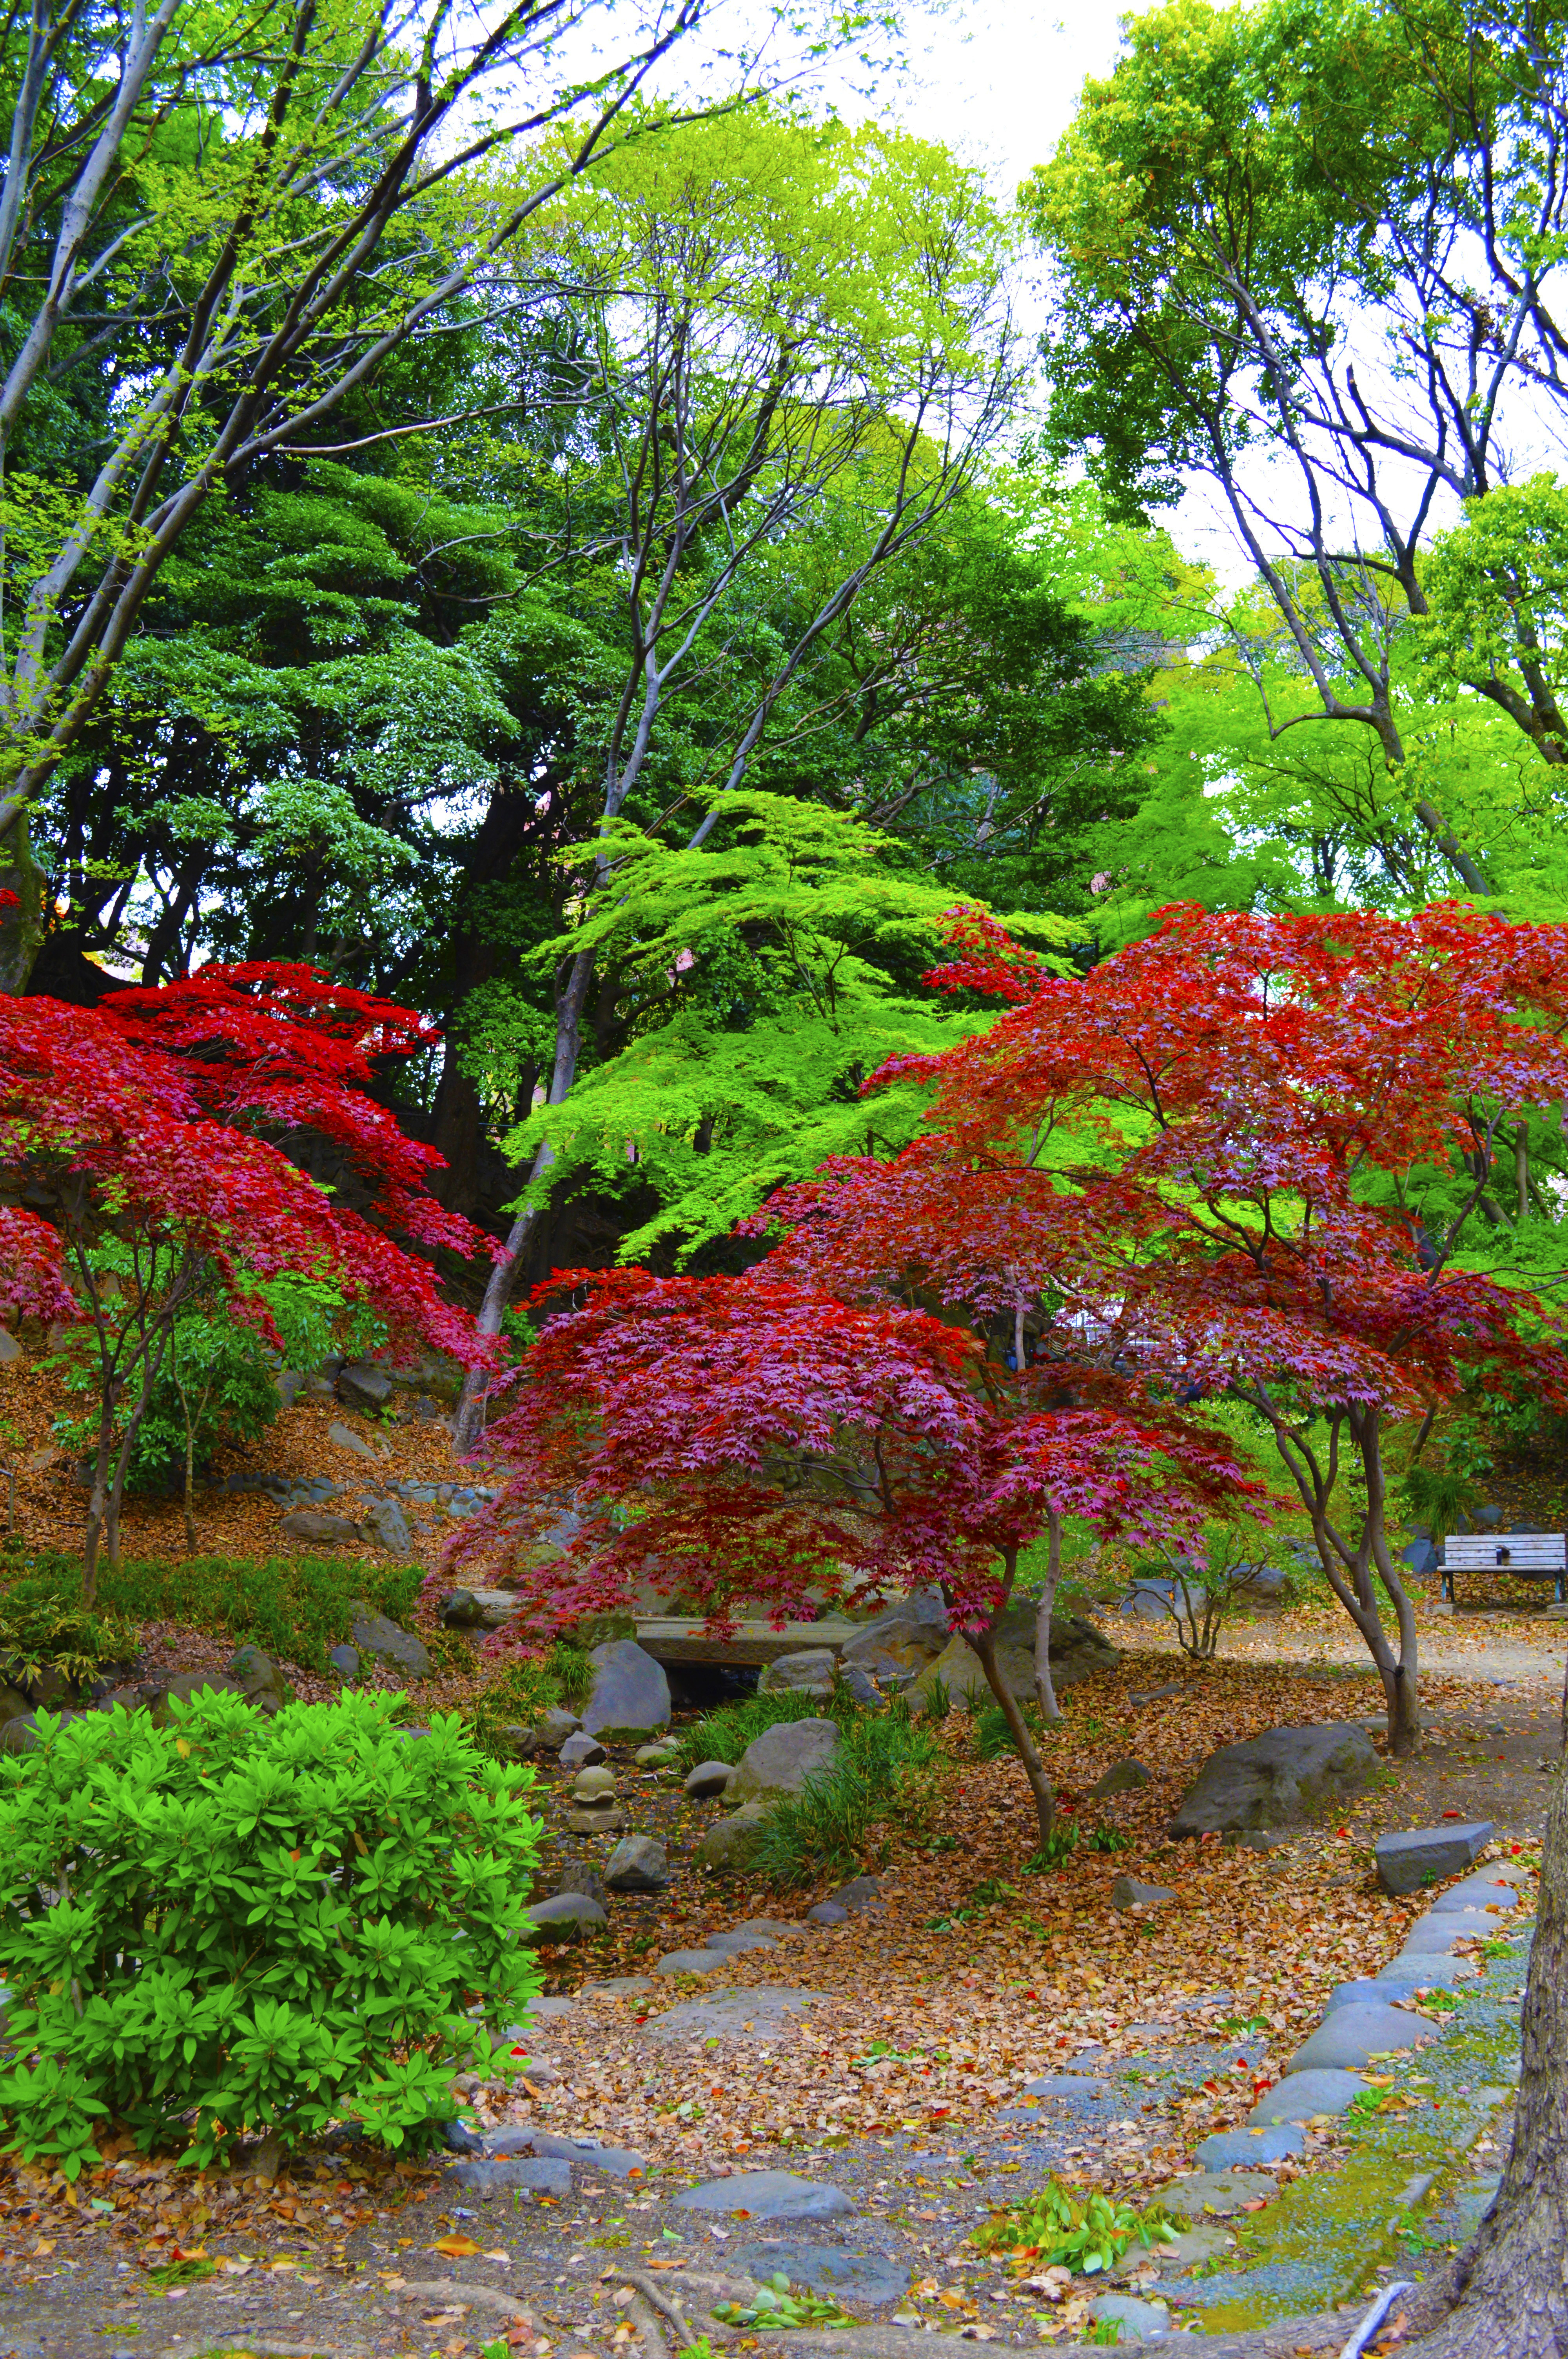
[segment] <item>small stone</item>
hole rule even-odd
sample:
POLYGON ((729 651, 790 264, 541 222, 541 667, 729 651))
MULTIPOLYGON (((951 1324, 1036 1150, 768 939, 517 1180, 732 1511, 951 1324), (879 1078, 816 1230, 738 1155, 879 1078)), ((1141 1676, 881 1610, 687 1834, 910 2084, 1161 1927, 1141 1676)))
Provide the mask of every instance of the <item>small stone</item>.
POLYGON ((872 1875, 865 1875, 851 1880, 838 1888, 828 1897, 833 1902, 851 1914, 881 1913, 886 1909, 881 1896, 881 1878, 872 1875))
POLYGON ((725 1955, 733 1956, 757 1951, 773 1951, 777 1944, 765 1934, 737 1928, 708 1935, 703 1945, 705 1949, 722 1951, 725 1955))
POLYGON ((1280 2191, 1275 2181, 1263 2173, 1233 2170, 1204 2171, 1180 2179, 1157 2190, 1155 2200, 1174 2214, 1195 2220, 1233 2216, 1252 2201, 1274 2200, 1280 2191))
POLYGON ((482 1626, 484 1616, 477 1598, 470 1590, 458 1588, 443 1601, 440 1611, 443 1626, 451 1629, 471 1629, 482 1626))
POLYGON ((838 1676, 838 1686, 840 1692, 848 1694, 862 1709, 878 1712, 883 1712, 888 1708, 886 1700, 874 1680, 859 1663, 840 1660, 838 1676))
POLYGON ((707 1949, 685 1949, 669 1953, 656 1961, 654 1972, 662 1976, 689 1973, 702 1975, 716 1972, 730 1963, 728 1952, 707 1949))
POLYGON ((604 1745, 595 1737, 579 1729, 573 1729, 559 1745, 558 1753, 562 1767, 570 1769, 578 1769, 603 1763, 607 1757, 604 1745))
POLYGON ((1094 2298, 1089 2304, 1089 2315, 1098 2323, 1114 2322, 1119 2329, 1118 2341, 1136 2342, 1163 2338, 1169 2330, 1169 2310, 1163 2303, 1144 2300, 1108 2291, 1094 2298))
POLYGON ((758 2219, 824 2220, 844 2215, 855 2209, 849 2194, 830 2182, 815 2181, 790 2172, 764 2170, 743 2172, 687 2190, 675 2199, 679 2208, 758 2219))
POLYGON ((603 2144, 592 2136, 575 2138, 555 2132, 529 2129, 513 2133, 498 2133, 486 2142, 492 2151, 502 2152, 501 2137, 510 2135, 525 2141, 535 2154, 596 2169, 616 2178, 628 2179, 646 2174, 646 2158, 639 2151, 603 2144))
POLYGON ((449 2169, 443 2181, 445 2187, 461 2189, 486 2200, 514 2190, 525 2190, 559 2201, 568 2199, 571 2193, 571 2164, 562 2159, 503 2158, 462 2162, 449 2169))
POLYGON ((710 1799, 721 1796, 726 1792, 734 1772, 734 1765, 717 1761, 708 1761, 697 1765, 690 1771, 683 1782, 683 1793, 693 1799, 710 1799))
POLYGON ((561 1872, 551 1887, 551 1897, 569 1893, 584 1895, 602 1908, 607 1900, 607 1887, 603 1878, 589 1864, 574 1863, 561 1872))
POLYGON ((1368 2083, 1359 2075, 1349 2071, 1322 2068, 1292 2074, 1256 2103, 1249 2117, 1249 2124, 1263 2126, 1282 2123, 1305 2124, 1320 2116, 1341 2115, 1368 2083))
POLYGON ((287 1699, 284 1684, 276 1666, 263 1650, 253 1645, 245 1645, 237 1649, 229 1666, 230 1676, 238 1680, 250 1701, 265 1712, 275 1712, 284 1708, 287 1699))
POLYGON ((395 1499, 383 1498, 373 1501, 366 1509, 362 1527, 366 1541, 399 1561, 406 1561, 416 1554, 414 1540, 404 1509, 395 1499))
POLYGON ((821 1926, 831 1927, 849 1922, 850 1912, 840 1904, 829 1899, 825 1899, 810 1908, 806 1913, 807 1921, 821 1926))
POLYGON ((600 1930, 609 1923, 605 1910, 588 1896, 575 1893, 562 1893, 530 1905, 525 1913, 534 1930, 523 1932, 524 1946, 534 1947, 578 1939, 584 1931, 600 1930))
POLYGON ((427 1650, 418 1638, 362 1603, 355 1607, 351 1631, 351 1640, 362 1655, 370 1654, 416 1679, 427 1677, 432 1667, 427 1650))
POLYGON ((824 1647, 806 1649, 780 1657, 763 1668, 758 1680, 758 1693, 797 1692, 830 1697, 835 1687, 837 1664, 833 1649, 824 1647))
POLYGON ((327 1654, 328 1664, 344 1680, 352 1680, 358 1677, 361 1669, 361 1658, 357 1649, 348 1643, 340 1643, 330 1648, 327 1654))
POLYGON ((363 1436, 356 1432, 341 1420, 334 1420, 329 1426, 328 1438, 334 1445, 379 1464, 389 1452, 385 1444, 378 1448, 363 1436))
POLYGON ((610 1891, 628 1893, 650 1893, 663 1889, 669 1883, 670 1872, 665 1845, 646 1836, 630 1836, 619 1841, 605 1865, 604 1879, 610 1891))
POLYGON ((669 1744, 654 1743, 638 1747, 633 1756, 635 1767, 656 1769, 669 1766, 678 1760, 678 1750, 669 1744))
POLYGON ((539 1718, 538 1724, 540 1744, 544 1749, 557 1753, 579 1728, 579 1723, 577 1715, 557 1707, 546 1709, 539 1718))
POLYGON ((1134 1758, 1128 1757, 1110 1766, 1088 1790, 1090 1799, 1107 1799, 1119 1794, 1147 1788, 1152 1781, 1152 1773, 1134 1758))
POLYGON ((1493 1824, 1486 1821, 1410 1830, 1380 1836, 1376 1844, 1377 1873, 1385 1891, 1397 1896, 1411 1894, 1433 1883, 1441 1883, 1474 1864, 1493 1835, 1493 1824))
POLYGON ((1023 2093, 1026 2096, 1098 2100, 1109 2094, 1108 2085, 1104 2082, 1087 2075, 1058 2071, 1026 2082, 1023 2093))
POLYGON ((1408 2049, 1437 2037, 1437 2027, 1426 2019, 1386 2002, 1353 2004, 1330 2012, 1291 2060, 1291 2072, 1300 2072, 1322 2066, 1360 2071, 1383 2054, 1408 2049))
POLYGON ((1110 1901, 1113 1909, 1123 1911, 1138 1906, 1156 1904, 1177 1898, 1174 1888, 1163 1887, 1127 1875, 1116 1878, 1111 1886, 1110 1901))
POLYGON ((1225 2171, 1287 2160, 1305 2152, 1305 2136, 1300 2125, 1280 2124, 1266 2127, 1237 2129, 1211 2135, 1194 2147, 1195 2157, 1206 2170, 1225 2171))
POLYGON ((612 1772, 605 1767, 591 1766, 581 1768, 574 1779, 571 1790, 573 1799, 580 1804, 589 1805, 613 1799, 617 1792, 617 1782, 612 1772))

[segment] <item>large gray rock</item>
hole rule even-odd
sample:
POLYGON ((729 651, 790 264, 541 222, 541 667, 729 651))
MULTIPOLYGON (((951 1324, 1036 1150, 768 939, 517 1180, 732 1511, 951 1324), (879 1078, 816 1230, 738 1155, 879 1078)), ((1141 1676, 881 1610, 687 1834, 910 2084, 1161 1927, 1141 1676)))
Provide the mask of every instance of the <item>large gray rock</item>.
POLYGON ((353 1644, 362 1656, 373 1656, 416 1678, 425 1678, 431 1670, 431 1659, 422 1641, 362 1602, 355 1609, 351 1636, 353 1644))
POLYGON ((836 1658, 830 1647, 803 1649, 776 1658, 762 1669, 758 1682, 758 1693, 801 1692, 827 1697, 832 1695, 836 1681, 836 1658))
POLYGON ((564 1892, 531 1904, 525 1913, 533 1930, 523 1932, 524 1946, 534 1947, 578 1939, 584 1932, 604 1928, 608 1921, 605 1910, 586 1894, 564 1892))
POLYGON ((373 1501, 366 1509, 363 1520, 364 1537, 370 1543, 399 1561, 406 1561, 416 1554, 414 1540, 404 1509, 395 1498, 383 1498, 373 1501))
POLYGON ((1368 2083, 1355 2072, 1329 2068, 1320 2068, 1292 2074, 1256 2103, 1248 2117, 1249 2125, 1265 2127, 1277 2124, 1306 2124, 1318 2117, 1342 2114, 1368 2083))
POLYGON ((697 1765, 687 1775, 683 1783, 683 1793, 693 1799, 714 1799, 726 1793, 734 1773, 734 1765, 710 1760, 697 1765))
POLYGON ((1364 1790, 1376 1773, 1377 1759, 1367 1730, 1351 1723, 1277 1728, 1255 1738, 1222 1748, 1208 1758, 1182 1801, 1168 1831, 1174 1839, 1228 1830, 1259 1830, 1301 1822, 1323 1803, 1364 1790))
POLYGON ((247 1691, 242 1680, 236 1678, 202 1672, 179 1673, 157 1684, 144 1699, 150 1704, 150 1716, 154 1725, 162 1728, 171 1724, 173 1716, 168 1708, 171 1701, 188 1702, 205 1692, 245 1696, 247 1691))
POLYGON ((717 1821, 706 1832, 693 1853, 693 1864, 700 1869, 718 1874, 743 1873, 753 1862, 760 1842, 762 1824, 768 1814, 770 1803, 756 1800, 717 1821))
POLYGON ((762 2170, 738 2173, 730 2178, 690 2188, 675 2198, 677 2207, 712 2213, 730 2213, 760 2220, 781 2219, 824 2220, 845 2215, 855 2209, 851 2199, 841 2188, 788 2172, 762 2170))
POLYGON ((670 1723, 671 1692, 664 1668, 633 1639, 621 1637, 593 1647, 589 1658, 595 1673, 592 1694, 581 1718, 585 1731, 608 1742, 640 1743, 670 1723))
POLYGON ((602 1764, 606 1759, 605 1748, 599 1739, 579 1729, 574 1729, 558 1746, 558 1758, 563 1768, 579 1770, 586 1767, 602 1764))
POLYGON ((1368 2067, 1374 2059, 1392 2052, 1406 2050, 1437 2036, 1437 2027, 1427 2019, 1386 2001, 1352 2004, 1332 2010, 1292 2058, 1290 2068, 1292 2074, 1322 2067, 1356 2071, 1368 2067))
POLYGON ((665 1844, 648 1837, 633 1835, 619 1841, 611 1854, 604 1868, 604 1883, 611 1892, 650 1893, 664 1889, 671 1875, 665 1844))
POLYGON ((383 1369, 369 1362, 357 1362, 343 1366, 339 1372, 336 1382, 337 1396, 348 1406, 366 1412, 383 1409, 392 1397, 394 1387, 392 1377, 383 1369))
MULTIPOLYGON (((1120 1654, 1094 1625, 1081 1617, 1063 1614, 1052 1617, 1050 1641, 1051 1675, 1058 1694, 1100 1671, 1115 1668, 1120 1654)), ((1022 1700, 1032 1700, 1034 1693, 1034 1604, 1027 1598, 1009 1606, 997 1627, 996 1645, 999 1670, 1011 1691, 1022 1700)), ((939 1681, 956 1701, 968 1701, 989 1695, 990 1690, 978 1655, 963 1636, 953 1636, 941 1656, 929 1664, 915 1681, 915 1693, 923 1695, 939 1681)))
POLYGON ((884 1686, 895 1687, 909 1682, 946 1650, 951 1639, 946 1606, 938 1588, 925 1585, 867 1623, 841 1652, 845 1666, 856 1666, 884 1686))
POLYGON ((778 1723, 765 1731, 748 1746, 726 1789, 726 1799, 737 1804, 801 1793, 808 1777, 830 1766, 839 1748, 839 1732, 834 1721, 816 1718, 778 1723))
POLYGON ((312 1546, 333 1546, 355 1543, 360 1538, 359 1527, 348 1517, 328 1512, 306 1509, 291 1512, 281 1519, 279 1529, 284 1537, 312 1546))
POLYGON ((1450 1877, 1473 1864, 1494 1833, 1490 1821, 1438 1826, 1386 1834, 1378 1839, 1375 1854, 1379 1879, 1387 1892, 1397 1896, 1410 1894, 1450 1877))

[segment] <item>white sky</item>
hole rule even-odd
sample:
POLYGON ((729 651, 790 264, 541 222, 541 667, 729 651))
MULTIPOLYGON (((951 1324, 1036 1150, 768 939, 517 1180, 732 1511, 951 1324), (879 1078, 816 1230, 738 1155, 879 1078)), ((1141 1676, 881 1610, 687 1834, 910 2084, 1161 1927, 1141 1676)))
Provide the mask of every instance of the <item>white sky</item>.
POLYGON ((910 19, 910 51, 916 79, 896 93, 891 110, 921 136, 941 140, 968 160, 986 166, 998 194, 1010 201, 1022 179, 1046 157, 1073 115, 1085 77, 1108 73, 1118 53, 1120 10, 1089 0, 1036 7, 1027 0, 1002 0, 1001 5, 966 5, 960 2, 939 14, 922 12, 910 19))

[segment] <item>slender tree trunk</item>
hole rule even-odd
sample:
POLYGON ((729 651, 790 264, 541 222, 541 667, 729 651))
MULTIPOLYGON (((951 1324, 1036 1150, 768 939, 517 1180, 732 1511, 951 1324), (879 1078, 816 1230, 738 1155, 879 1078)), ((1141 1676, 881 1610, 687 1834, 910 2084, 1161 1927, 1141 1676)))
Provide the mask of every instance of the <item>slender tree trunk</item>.
POLYGON ((990 1690, 1002 1712, 1018 1751, 1036 1805, 1040 1845, 1043 1849, 1050 1841, 1055 1816, 1055 1795, 1021 1707, 1001 1672, 996 1653, 995 1629, 1012 1591, 1016 1557, 1010 1553, 1006 1559, 1006 1581, 1002 1597, 989 1625, 969 1640, 982 1666, 990 1690))
POLYGON ((1528 1126, 1521 1121, 1516 1127, 1514 1139, 1517 1210, 1518 1219, 1522 1222, 1528 1215, 1530 1201, 1530 1164, 1528 1126))
POLYGON ((1512 2142, 1498 2190, 1473 2242, 1456 2264, 1456 2306, 1434 2332, 1409 2347, 1422 2359, 1559 2359, 1568 2349, 1568 1770, 1556 1777, 1546 1825, 1537 1931, 1530 1957, 1521 2023, 1521 2070, 1512 2142))
POLYGON ((1054 1508, 1048 1512, 1048 1552, 1047 1571, 1036 1607, 1034 1656, 1036 1697, 1043 1720, 1049 1723, 1062 1717, 1054 1692, 1050 1663, 1050 1628, 1060 1569, 1061 1547, 1061 1517, 1054 1508))

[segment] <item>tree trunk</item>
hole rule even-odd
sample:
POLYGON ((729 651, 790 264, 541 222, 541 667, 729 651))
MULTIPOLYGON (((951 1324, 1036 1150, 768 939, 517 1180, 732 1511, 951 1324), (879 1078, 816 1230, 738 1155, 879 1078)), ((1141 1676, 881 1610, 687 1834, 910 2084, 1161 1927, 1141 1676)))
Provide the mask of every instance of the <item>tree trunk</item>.
POLYGON ((45 935, 43 903, 45 879, 31 852, 28 821, 24 811, 0 839, 0 889, 16 895, 16 903, 0 906, 0 993, 15 995, 25 994, 45 935))
POLYGON ((1053 1508, 1048 1513, 1048 1569, 1036 1607, 1034 1657, 1036 1698, 1043 1720, 1049 1723, 1062 1717, 1054 1693, 1050 1663, 1050 1627, 1060 1569, 1061 1545, 1061 1521, 1059 1514, 1053 1508))
POLYGON ((1055 1796, 1022 1710, 1002 1675, 997 1658, 993 1628, 988 1628, 969 1640, 985 1671, 989 1687, 1003 1713, 1018 1750, 1034 1800, 1037 1813, 1040 1846, 1043 1850, 1052 1836, 1055 1813, 1055 1796))
POLYGON ((1456 2264, 1456 2306, 1434 2332, 1409 2347, 1422 2359, 1559 2359, 1568 2349, 1568 1772, 1558 1773, 1547 1818, 1537 1930, 1530 1963, 1521 2027, 1521 2069, 1513 2138, 1500 2186, 1474 2241, 1456 2264))

